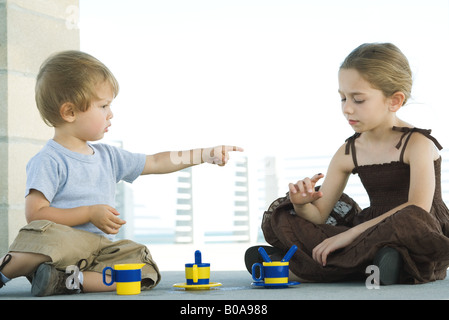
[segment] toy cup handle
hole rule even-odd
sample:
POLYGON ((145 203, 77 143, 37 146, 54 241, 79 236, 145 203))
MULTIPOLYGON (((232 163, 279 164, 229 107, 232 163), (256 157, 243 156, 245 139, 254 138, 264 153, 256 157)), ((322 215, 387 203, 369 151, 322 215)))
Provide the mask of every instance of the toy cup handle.
POLYGON ((193 281, 194 283, 198 283, 198 268, 197 264, 194 264, 192 269, 193 277, 193 281))
POLYGON ((111 286, 114 282, 114 269, 110 267, 107 267, 103 269, 103 283, 108 286, 111 286), (111 282, 108 283, 106 280, 106 272, 107 270, 111 270, 111 282))
POLYGON ((252 265, 252 277, 254 281, 262 281, 264 279, 263 268, 262 264, 258 263, 256 263, 252 265), (255 271, 258 266, 260 271, 260 276, 259 278, 255 277, 255 271))

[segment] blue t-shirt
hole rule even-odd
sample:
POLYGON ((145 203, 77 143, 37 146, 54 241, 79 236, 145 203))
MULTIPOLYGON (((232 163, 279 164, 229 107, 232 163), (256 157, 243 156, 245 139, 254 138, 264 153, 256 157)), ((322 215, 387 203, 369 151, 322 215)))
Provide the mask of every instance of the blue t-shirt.
MULTIPOLYGON (((131 183, 141 174, 144 168, 146 158, 144 154, 132 153, 116 147, 101 143, 88 145, 94 150, 94 155, 86 155, 71 151, 62 146, 53 140, 49 140, 46 145, 27 163, 27 180, 25 197, 33 189, 40 191, 50 203, 51 207, 66 209, 83 206, 103 204, 115 207, 115 198, 116 184, 122 180, 131 183)), ((73 227, 105 236, 112 240, 115 236, 107 235, 91 223, 73 227)))

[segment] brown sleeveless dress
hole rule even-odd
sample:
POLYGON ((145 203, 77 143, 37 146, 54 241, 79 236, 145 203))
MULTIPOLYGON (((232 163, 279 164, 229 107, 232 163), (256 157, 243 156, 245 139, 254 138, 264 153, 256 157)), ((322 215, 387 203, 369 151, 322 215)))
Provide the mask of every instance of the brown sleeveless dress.
POLYGON ((405 148, 412 134, 418 132, 431 139, 440 150, 440 144, 430 135, 430 131, 416 128, 401 128, 396 127, 392 129, 404 132, 396 148, 403 144, 399 161, 383 164, 358 166, 355 147, 355 141, 361 134, 356 134, 347 139, 346 154, 352 154, 355 166, 353 173, 358 174, 369 196, 370 206, 361 211, 356 202, 343 193, 333 210, 326 224, 315 224, 293 214, 293 207, 288 196, 275 200, 263 215, 262 228, 266 242, 286 252, 294 243, 298 246, 298 250, 290 261, 291 271, 305 281, 316 282, 330 282, 351 279, 365 279, 365 267, 372 264, 375 254, 383 247, 392 247, 399 251, 403 258, 404 264, 400 277, 400 283, 424 283, 445 278, 449 264, 449 211, 442 199, 440 178, 441 172, 441 157, 434 162, 436 187, 432 206, 430 213, 414 205, 405 207, 364 232, 349 245, 330 254, 327 259, 327 264, 324 268, 311 257, 313 248, 327 238, 347 230, 352 227, 378 216, 407 201, 410 181, 410 166, 402 161, 405 148))

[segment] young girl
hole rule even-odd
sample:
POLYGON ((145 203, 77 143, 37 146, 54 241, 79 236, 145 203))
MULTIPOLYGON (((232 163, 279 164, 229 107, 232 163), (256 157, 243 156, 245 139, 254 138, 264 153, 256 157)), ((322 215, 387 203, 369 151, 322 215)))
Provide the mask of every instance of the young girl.
MULTIPOLYGON (((266 248, 275 258, 280 257, 295 243, 300 248, 290 261, 290 269, 292 278, 313 282, 327 282, 365 276, 366 266, 375 265, 379 267, 380 282, 384 285, 399 283, 423 283, 445 278, 449 262, 449 210, 441 199, 440 176, 441 158, 436 150, 442 148, 430 134, 430 130, 421 130, 398 118, 396 113, 407 101, 410 96, 412 84, 412 75, 407 59, 397 47, 390 43, 360 45, 346 58, 339 70, 339 91, 343 115, 355 132, 337 151, 331 160, 327 175, 320 188, 316 187, 317 182, 325 176, 321 173, 290 184, 287 197, 279 199, 273 203, 264 215, 262 227, 266 241, 275 247, 266 248), (370 206, 361 211, 355 202, 342 193, 351 174, 358 174, 370 198, 370 206)), ((245 260, 248 268, 259 259, 256 246, 247 250, 245 260)))

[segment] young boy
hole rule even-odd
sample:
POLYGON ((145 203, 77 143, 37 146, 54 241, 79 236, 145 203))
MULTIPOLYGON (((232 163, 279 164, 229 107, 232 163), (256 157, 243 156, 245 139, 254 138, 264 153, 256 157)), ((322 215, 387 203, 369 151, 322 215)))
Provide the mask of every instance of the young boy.
POLYGON ((230 151, 244 151, 240 148, 225 146, 179 152, 165 152, 152 155, 137 154, 104 144, 92 144, 88 142, 102 139, 111 124, 112 117, 111 104, 119 89, 116 79, 105 65, 90 55, 77 51, 66 51, 51 56, 41 65, 36 84, 36 103, 44 122, 54 128, 54 137, 27 164, 26 206, 25 212, 28 225, 22 228, 6 255, 0 258, 0 289, 8 280, 21 276, 27 276, 32 283, 31 294, 38 296, 115 290, 115 285, 107 286, 103 284, 101 271, 107 266, 122 263, 146 263, 142 270, 142 290, 153 288, 160 280, 160 273, 147 247, 128 240, 113 241, 114 236, 126 222, 120 218, 114 206, 116 183, 122 180, 132 183, 139 175, 171 173, 204 162, 225 165, 230 151), (65 272, 76 265, 81 272, 65 272), (181 153, 183 161, 179 161, 181 153))

